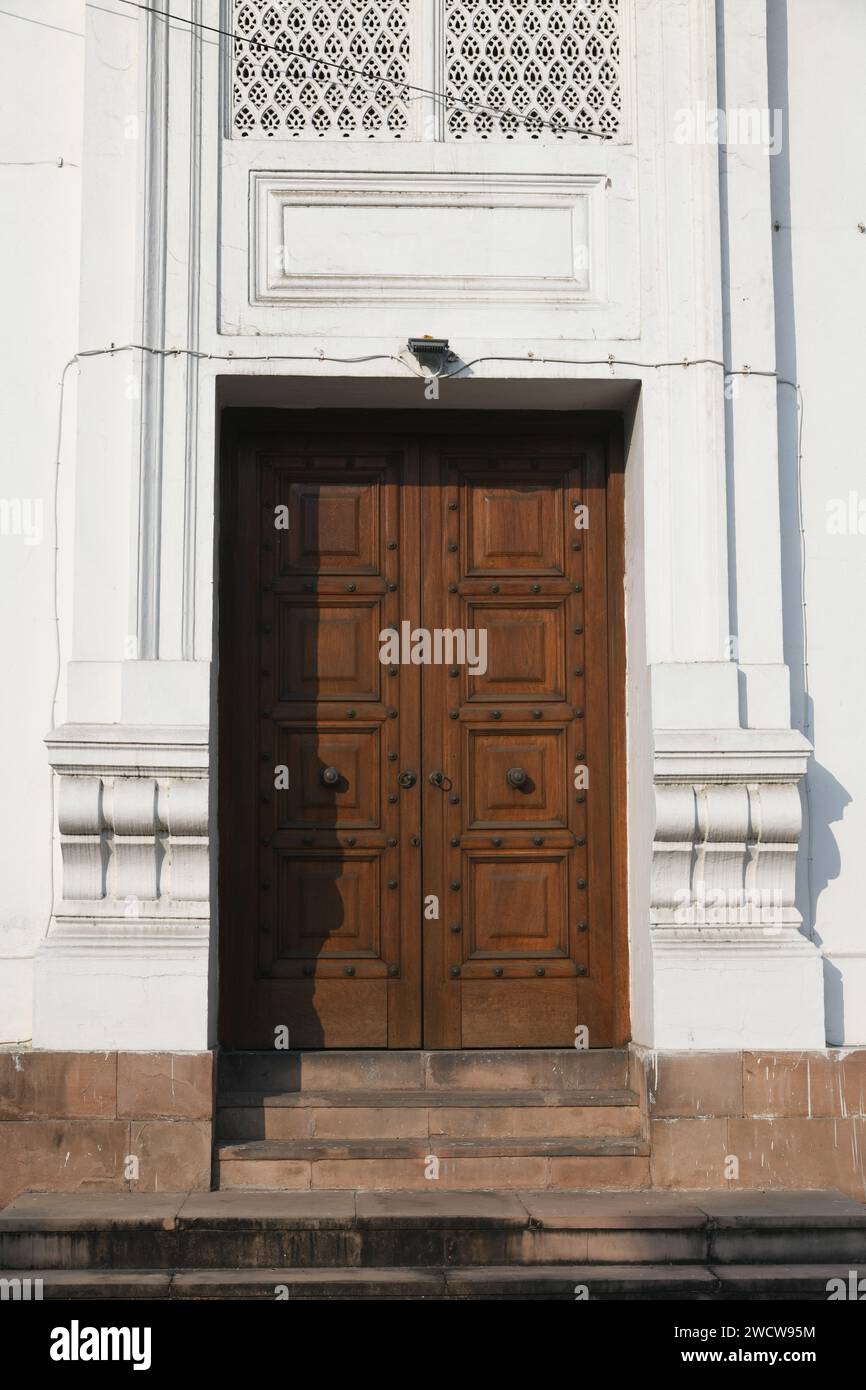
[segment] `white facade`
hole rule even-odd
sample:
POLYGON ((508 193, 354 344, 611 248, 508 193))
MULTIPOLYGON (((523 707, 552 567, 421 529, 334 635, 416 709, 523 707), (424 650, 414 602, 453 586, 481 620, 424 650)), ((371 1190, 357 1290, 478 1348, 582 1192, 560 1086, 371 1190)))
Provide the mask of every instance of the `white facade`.
MULTIPOLYGON (((440 386, 440 408, 621 409, 626 422, 629 906, 632 1039, 650 1048, 815 1048, 866 1043, 866 953, 860 907, 865 873, 858 793, 866 778, 858 715, 866 697, 866 660, 856 644, 858 592, 866 585, 866 514, 860 532, 857 406, 862 369, 866 182, 854 135, 865 119, 857 66, 866 20, 858 0, 770 0, 748 0, 586 0, 587 14, 612 18, 618 36, 620 108, 601 102, 609 139, 456 138, 439 104, 420 93, 407 102, 399 139, 237 131, 231 48, 214 30, 238 25, 238 5, 175 0, 172 23, 116 0, 91 8, 70 0, 11 1, 2 17, 5 331, 2 566, 8 678, 4 681, 0 1007, 3 1040, 61 1049, 197 1050, 218 1041, 214 797, 215 505, 219 410, 226 405, 436 408, 405 345, 412 334, 445 335, 466 369, 440 386), (718 146, 707 113, 758 112, 718 146), (744 921, 744 892, 772 906, 769 917, 744 921), (832 499, 844 499, 847 535, 834 531, 832 499), (51 100, 32 102, 34 69, 51 100), (808 661, 805 691, 803 574, 808 661)), ((414 40, 404 81, 441 91, 448 8, 437 0, 401 5, 414 40)))

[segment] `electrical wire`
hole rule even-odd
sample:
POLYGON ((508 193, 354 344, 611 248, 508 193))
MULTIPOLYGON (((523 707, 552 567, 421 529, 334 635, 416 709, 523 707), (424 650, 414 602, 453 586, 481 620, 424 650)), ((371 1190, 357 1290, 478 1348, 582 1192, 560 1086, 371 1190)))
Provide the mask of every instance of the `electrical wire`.
MULTIPOLYGON (((730 368, 722 359, 700 358, 650 362, 616 358, 613 354, 597 359, 552 358, 530 354, 524 356, 492 354, 478 357, 447 373, 434 373, 417 370, 401 356, 391 353, 366 354, 350 357, 340 357, 323 354, 258 354, 214 353, 186 347, 153 347, 143 344, 129 343, 101 348, 81 349, 65 363, 60 377, 53 491, 54 544, 53 551, 53 595, 56 665, 50 715, 50 730, 56 729, 56 706, 62 671, 62 652, 59 609, 59 490, 66 379, 70 368, 86 359, 137 351, 165 357, 186 357, 202 361, 245 362, 302 362, 356 365, 374 361, 387 361, 401 365, 420 381, 453 379, 475 366, 488 362, 529 363, 540 365, 607 366, 614 375, 616 367, 636 367, 644 370, 681 369, 703 365, 721 368, 726 378, 755 376, 775 379, 777 384, 792 388, 797 394, 799 417, 797 472, 802 584, 801 596, 804 654, 804 682, 808 709, 808 659, 805 584, 805 534, 802 503, 802 459, 803 393, 798 384, 770 369, 730 368)), ((48 933, 54 909, 55 882, 53 849, 54 827, 54 774, 51 770, 49 797, 52 853, 49 872, 51 905, 46 929, 48 933)), ((807 861, 810 913, 812 909, 811 839, 807 861)), ((810 834, 811 814, 807 818, 807 834, 810 834)), ((809 800, 808 783, 805 795, 809 800)))
POLYGON ((611 134, 561 125, 539 117, 530 123, 508 107, 493 107, 473 102, 454 102, 444 93, 380 74, 373 79, 362 69, 353 68, 346 63, 319 57, 309 57, 284 44, 276 45, 259 38, 249 38, 234 31, 161 10, 140 0, 119 0, 123 4, 165 20, 177 22, 245 44, 252 50, 269 50, 284 59, 293 57, 313 66, 331 68, 344 75, 360 79, 370 90, 382 83, 387 83, 403 94, 406 101, 410 92, 433 99, 445 110, 463 110, 513 119, 517 124, 531 130, 548 129, 560 137, 566 134, 574 135, 581 139, 594 138, 605 142, 614 138, 611 134))
MULTIPOLYGON (((797 497, 801 561, 801 601, 804 698, 803 731, 807 737, 811 729, 806 584, 806 550, 802 487, 804 404, 802 388, 795 382, 771 370, 729 367, 723 360, 707 357, 654 362, 616 358, 578 359, 541 356, 491 355, 479 356, 448 371, 424 373, 396 354, 370 354, 354 357, 336 357, 328 355, 211 353, 187 348, 154 348, 144 344, 128 344, 81 350, 68 360, 61 372, 54 477, 53 521, 54 531, 52 587, 53 591, 56 667, 50 714, 50 729, 56 728, 56 707, 62 671, 62 657, 59 610, 59 525, 58 506, 66 377, 69 370, 83 359, 129 351, 228 362, 311 362, 353 365, 385 360, 399 364, 421 381, 456 379, 474 367, 489 362, 529 363, 586 367, 608 366, 613 376, 617 367, 633 367, 642 370, 676 369, 702 365, 719 367, 727 378, 753 375, 771 379, 796 391, 798 412, 797 497)), ((278 45, 168 12, 135 0, 120 0, 124 4, 169 23, 175 22, 246 45, 252 53, 268 50, 285 59, 293 57, 313 66, 332 68, 346 76, 357 78, 372 90, 373 84, 367 72, 322 57, 309 58, 284 44, 278 45)), ((530 124, 510 109, 452 101, 442 92, 377 74, 375 84, 388 83, 408 99, 408 93, 428 97, 446 109, 461 109, 513 119, 527 130, 530 124)), ((609 141, 610 134, 563 127, 540 118, 532 123, 532 129, 548 128, 558 133, 609 141)), ((811 842, 806 862, 810 916, 813 908, 811 842)), ((63 165, 66 161, 60 160, 6 162, 3 167, 50 164, 63 165)), ((808 780, 806 778, 807 832, 811 841, 811 816, 808 780)), ((50 795, 53 839, 54 795, 52 774, 50 795)), ((52 907, 53 911, 53 861, 52 857, 52 907)))

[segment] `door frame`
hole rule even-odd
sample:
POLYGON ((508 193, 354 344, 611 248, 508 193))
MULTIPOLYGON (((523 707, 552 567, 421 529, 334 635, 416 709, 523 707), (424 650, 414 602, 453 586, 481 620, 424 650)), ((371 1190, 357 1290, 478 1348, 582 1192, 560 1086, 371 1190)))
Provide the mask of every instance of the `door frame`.
MULTIPOLYGON (((223 706, 237 697, 238 668, 226 646, 231 635, 225 578, 230 557, 226 553, 227 529, 223 523, 228 499, 224 481, 239 444, 246 436, 326 424, 326 430, 361 430, 370 435, 379 428, 410 437, 464 434, 469 438, 500 427, 512 412, 500 409, 445 410, 427 405, 418 409, 359 408, 306 410, 227 406, 220 414, 215 562, 215 658, 217 662, 216 743, 217 753, 216 860, 218 952, 218 1038, 223 1046, 233 1047, 234 1025, 228 991, 222 986, 231 969, 228 933, 220 928, 231 899, 227 890, 222 828, 234 789, 234 763, 225 749, 226 722, 219 717, 223 706)), ((624 426, 621 414, 613 411, 519 411, 523 422, 529 413, 538 424, 573 422, 578 443, 601 448, 606 462, 607 592, 610 812, 610 840, 613 1046, 624 1045, 630 1036, 628 933, 628 845, 626 687, 624 426)))

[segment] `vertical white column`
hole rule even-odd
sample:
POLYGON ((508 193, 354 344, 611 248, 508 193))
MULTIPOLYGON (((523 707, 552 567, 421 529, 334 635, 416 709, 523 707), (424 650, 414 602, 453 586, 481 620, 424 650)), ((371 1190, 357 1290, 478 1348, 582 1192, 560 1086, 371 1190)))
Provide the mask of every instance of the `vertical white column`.
MULTIPOLYGON (((728 658, 729 612, 723 381, 720 367, 709 364, 661 370, 645 383, 644 398, 647 438, 646 548, 648 661, 653 669, 653 720, 656 727, 733 726, 737 721, 736 676, 728 658)), ((642 171, 642 309, 643 349, 650 360, 721 359, 723 354, 718 201, 718 149, 706 141, 678 138, 686 117, 714 103, 716 80, 714 0, 673 0, 661 6, 642 0, 637 7, 637 47, 645 71, 649 52, 659 80, 641 93, 637 125, 642 171)))
MULTIPOLYGON (((735 397, 727 402, 719 366, 667 371, 647 404, 648 446, 647 516, 664 526, 669 565, 667 583, 648 588, 656 810, 650 909, 653 966, 651 1023, 654 1046, 672 1048, 821 1047, 824 1035, 820 956, 802 933, 794 893, 794 872, 801 827, 798 789, 810 748, 789 726, 786 671, 782 663, 780 522, 778 501, 775 381, 739 378, 735 397), (651 616, 660 593, 668 598, 667 616, 651 616), (654 456, 666 448, 668 468, 654 456)), ((721 149, 733 107, 767 109, 765 8, 745 0, 721 0, 718 4, 663 5, 657 20, 663 37, 659 102, 663 132, 656 160, 664 184, 660 314, 669 359, 704 356, 762 368, 772 368, 774 341, 768 151, 760 142, 721 149)), ((657 550, 648 571, 658 577, 664 558, 657 550)))
MULTIPOLYGON (((209 526, 198 527, 198 375, 188 355, 134 350, 81 358, 79 380, 75 523, 64 536, 75 548, 73 644, 69 660, 67 719, 47 740, 56 783, 58 849, 52 922, 34 961, 34 1045, 38 1047, 187 1049, 205 1046, 209 1027, 209 918, 208 775, 209 661, 191 659, 197 637, 195 589, 212 578, 201 563, 200 546, 209 526)), ((134 12, 117 0, 87 7, 82 221, 81 342, 83 349, 195 347, 199 316, 199 236, 202 37, 180 19, 202 17, 198 0, 157 0, 151 12, 134 12)))
MULTIPOLYGON (((718 11, 720 133, 723 291, 727 347, 733 369, 773 370, 775 357, 770 160, 787 134, 780 128, 781 114, 768 111, 766 8, 749 0, 721 0, 718 11)), ((777 387, 772 376, 733 377, 729 388, 728 437, 734 541, 733 624, 741 683, 741 721, 748 728, 788 728, 790 720, 789 676, 783 663, 782 586, 778 468, 777 387)))

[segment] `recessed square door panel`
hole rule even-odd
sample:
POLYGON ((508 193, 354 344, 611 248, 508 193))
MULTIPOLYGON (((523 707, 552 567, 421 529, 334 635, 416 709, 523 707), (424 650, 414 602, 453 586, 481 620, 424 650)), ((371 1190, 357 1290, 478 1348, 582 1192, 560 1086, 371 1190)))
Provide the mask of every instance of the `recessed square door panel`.
POLYGON ((380 727, 339 730, 319 727, 313 729, 282 726, 278 732, 276 762, 288 769, 289 786, 275 791, 276 827, 281 830, 302 827, 376 828, 380 825, 379 766, 380 727))
POLYGON ((465 482, 464 486, 466 522, 466 575, 559 575, 563 574, 563 508, 561 492, 545 480, 521 481, 484 478, 465 482))
POLYGON ((276 605, 278 700, 311 702, 326 699, 375 700, 379 698, 381 665, 378 660, 380 621, 379 601, 354 601, 323 598, 316 604, 279 596, 276 605))
POLYGON ((467 667, 464 677, 467 701, 563 701, 566 697, 564 624, 565 606, 563 601, 534 602, 523 598, 512 602, 483 603, 468 601, 466 607, 467 627, 486 631, 487 663, 485 672, 471 675, 467 667))
POLYGON ((285 853, 278 856, 275 898, 275 917, 272 932, 276 940, 275 959, 320 961, 329 957, 378 959, 380 952, 380 860, 377 854, 297 856, 285 853))
POLYGON ((520 854, 506 856, 467 856, 469 918, 463 933, 468 960, 494 957, 517 958, 568 957, 567 862, 565 856, 541 858, 520 854))
POLYGON ((518 828, 528 822, 536 826, 564 827, 568 824, 565 799, 566 777, 566 734, 564 729, 500 730, 493 732, 474 726, 466 726, 466 762, 470 829, 501 828, 518 828))
POLYGON ((286 468, 275 470, 274 503, 288 506, 288 527, 275 529, 279 550, 278 570, 281 575, 298 573, 371 575, 381 572, 380 481, 375 477, 350 478, 337 476, 300 477, 286 468))

